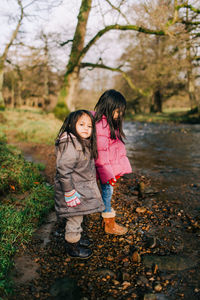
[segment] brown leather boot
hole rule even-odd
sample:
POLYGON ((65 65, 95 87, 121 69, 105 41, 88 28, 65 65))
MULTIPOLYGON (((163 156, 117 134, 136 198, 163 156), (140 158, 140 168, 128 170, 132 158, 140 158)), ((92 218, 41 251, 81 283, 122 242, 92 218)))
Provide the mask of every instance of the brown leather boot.
POLYGON ((127 233, 128 229, 125 227, 116 223, 115 220, 115 212, 111 211, 113 212, 106 212, 102 213, 103 220, 102 224, 104 228, 105 232, 105 233, 119 235, 123 235, 127 233))

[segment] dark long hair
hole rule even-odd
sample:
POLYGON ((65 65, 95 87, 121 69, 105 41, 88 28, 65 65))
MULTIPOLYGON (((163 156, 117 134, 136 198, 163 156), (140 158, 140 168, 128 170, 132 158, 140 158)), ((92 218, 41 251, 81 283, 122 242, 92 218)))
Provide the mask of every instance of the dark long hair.
POLYGON ((63 123, 62 127, 61 127, 57 136, 55 144, 57 145, 59 144, 59 140, 63 133, 66 132, 68 136, 71 140, 75 148, 75 145, 73 139, 71 135, 72 134, 76 137, 80 144, 81 144, 83 152, 85 153, 86 145, 87 144, 84 139, 82 139, 79 135, 76 130, 76 124, 80 117, 85 114, 89 116, 92 122, 92 132, 90 137, 88 138, 89 142, 89 147, 92 159, 93 158, 97 158, 97 151, 96 138, 96 134, 95 123, 93 115, 89 111, 85 110, 76 110, 78 111, 71 112, 66 118, 63 123))
POLYGON ((116 139, 117 137, 123 141, 123 138, 125 138, 125 135, 122 128, 122 123, 126 108, 126 100, 123 95, 119 92, 113 89, 111 89, 104 92, 99 99, 95 107, 96 114, 95 115, 95 122, 99 122, 102 119, 103 115, 107 118, 107 121, 110 128, 111 139, 116 139), (113 120, 113 114, 116 109, 118 109, 120 113, 117 120, 113 120))

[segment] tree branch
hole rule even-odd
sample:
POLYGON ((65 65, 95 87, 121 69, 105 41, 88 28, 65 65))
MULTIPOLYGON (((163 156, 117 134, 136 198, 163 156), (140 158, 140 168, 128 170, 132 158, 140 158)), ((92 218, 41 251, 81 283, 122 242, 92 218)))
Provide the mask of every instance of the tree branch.
POLYGON ((126 15, 121 12, 120 8, 117 7, 112 4, 110 0, 106 0, 107 3, 115 10, 119 12, 119 15, 120 13, 129 25, 130 23, 127 18, 126 15))
POLYGON ((60 43, 60 45, 61 47, 71 42, 73 42, 73 39, 69 39, 71 40, 68 40, 65 42, 60 43))
POLYGON ((17 0, 18 4, 20 8, 20 16, 16 27, 12 34, 12 35, 8 44, 7 44, 1 57, 1 61, 4 62, 7 56, 9 48, 10 48, 13 43, 13 42, 15 39, 19 31, 19 29, 21 25, 22 20, 24 16, 24 11, 21 0, 17 0))
POLYGON ((176 7, 178 10, 182 8, 187 8, 194 12, 197 12, 195 13, 200 14, 200 9, 198 9, 194 7, 191 5, 184 3, 180 5, 177 5, 176 7))
POLYGON ((98 32, 88 43, 83 49, 80 54, 79 60, 82 56, 82 59, 92 45, 102 36, 107 32, 111 30, 131 30, 148 34, 153 34, 161 36, 165 35, 165 32, 162 30, 153 30, 135 25, 124 25, 114 24, 116 25, 111 25, 107 26, 103 29, 98 32))
POLYGON ((104 69, 121 73, 123 77, 127 82, 131 89, 138 93, 138 94, 146 97, 147 95, 148 97, 148 93, 139 88, 136 87, 131 78, 129 75, 118 67, 119 68, 110 67, 103 64, 98 64, 87 62, 82 62, 84 63, 80 63, 80 67, 83 68, 87 67, 92 69, 97 68, 99 68, 104 69))

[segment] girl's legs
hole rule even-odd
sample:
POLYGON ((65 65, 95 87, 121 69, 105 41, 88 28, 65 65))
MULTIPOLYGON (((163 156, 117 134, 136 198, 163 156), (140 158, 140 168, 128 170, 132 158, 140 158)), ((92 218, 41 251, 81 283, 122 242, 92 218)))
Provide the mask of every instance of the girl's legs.
POLYGON ((83 220, 83 216, 74 216, 68 218, 66 224, 65 231, 66 249, 68 254, 72 257, 80 258, 85 259, 89 258, 92 254, 92 253, 91 249, 87 248, 87 245, 82 245, 80 239, 81 239, 81 235, 82 229, 81 224, 83 220))
POLYGON ((81 236, 82 229, 81 224, 83 220, 83 216, 72 216, 74 217, 69 217, 67 220, 65 230, 65 240, 70 243, 76 243, 80 240, 81 236))
POLYGON ((111 200, 113 192, 113 187, 109 184, 104 184, 100 183, 101 185, 102 193, 102 197, 105 207, 104 213, 105 212, 110 212, 112 211, 111 206, 111 200))
POLYGON ((105 206, 105 209, 103 213, 102 214, 103 220, 103 224, 105 232, 111 234, 122 235, 126 234, 127 230, 127 228, 116 223, 115 220, 115 211, 112 209, 111 204, 111 200, 113 192, 113 187, 109 184, 103 184, 101 183, 102 194, 102 198, 105 206))

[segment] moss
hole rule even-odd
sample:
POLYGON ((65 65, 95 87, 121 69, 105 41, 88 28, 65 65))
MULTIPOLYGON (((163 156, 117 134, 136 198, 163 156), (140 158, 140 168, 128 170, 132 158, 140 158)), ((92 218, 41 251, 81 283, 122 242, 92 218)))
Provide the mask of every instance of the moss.
POLYGON ((58 102, 58 103, 54 109, 53 112, 56 118, 57 118, 63 121, 70 112, 67 106, 64 102, 58 102))

